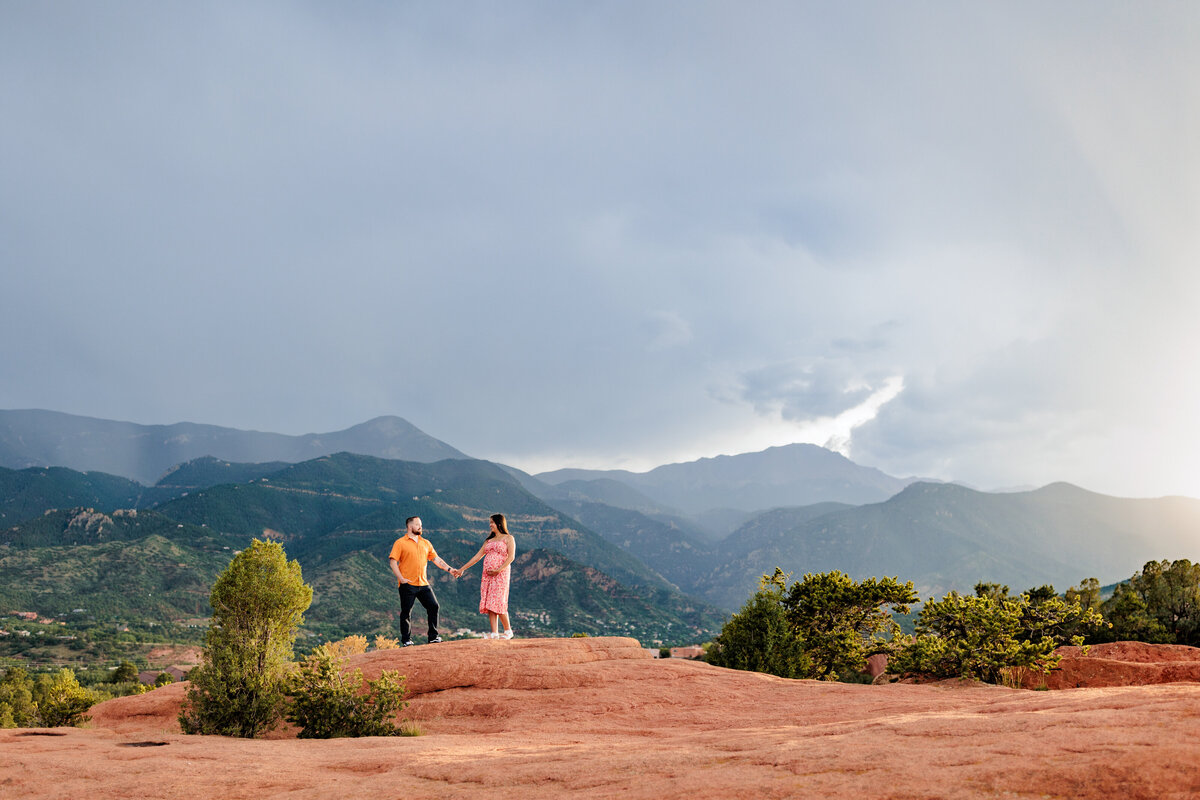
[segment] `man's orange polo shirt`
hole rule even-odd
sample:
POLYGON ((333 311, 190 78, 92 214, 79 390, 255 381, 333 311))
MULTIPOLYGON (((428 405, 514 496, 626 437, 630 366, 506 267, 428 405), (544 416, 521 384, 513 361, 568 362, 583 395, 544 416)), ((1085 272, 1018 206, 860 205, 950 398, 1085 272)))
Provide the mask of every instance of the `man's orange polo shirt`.
POLYGON ((414 541, 411 537, 405 535, 394 543, 390 553, 389 558, 397 561, 402 576, 409 582, 415 585, 422 586, 428 585, 426 570, 427 563, 438 557, 433 545, 422 537, 414 541))

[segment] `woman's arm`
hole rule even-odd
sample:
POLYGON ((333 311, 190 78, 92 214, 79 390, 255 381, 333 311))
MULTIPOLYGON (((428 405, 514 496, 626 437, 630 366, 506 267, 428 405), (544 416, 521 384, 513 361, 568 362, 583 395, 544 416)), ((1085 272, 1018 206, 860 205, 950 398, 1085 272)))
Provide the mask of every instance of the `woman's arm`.
POLYGON ((477 562, 484 554, 484 547, 486 547, 486 542, 471 559, 458 570, 460 574, 465 573, 466 570, 477 562))

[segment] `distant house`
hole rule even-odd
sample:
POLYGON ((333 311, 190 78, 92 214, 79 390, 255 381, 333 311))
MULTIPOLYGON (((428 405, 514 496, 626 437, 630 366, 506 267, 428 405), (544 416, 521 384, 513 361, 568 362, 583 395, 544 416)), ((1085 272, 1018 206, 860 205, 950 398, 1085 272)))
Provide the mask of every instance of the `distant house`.
POLYGON ((166 668, 155 670, 144 670, 138 673, 138 679, 141 683, 154 686, 160 673, 167 673, 177 682, 184 680, 188 672, 192 667, 178 665, 174 665, 166 668))
POLYGON ((688 646, 671 648, 671 658, 694 659, 698 659, 704 656, 704 649, 697 644, 692 646, 688 646))
POLYGON ((660 658, 660 648, 652 647, 644 647, 643 650, 647 652, 651 657, 656 658, 660 658))

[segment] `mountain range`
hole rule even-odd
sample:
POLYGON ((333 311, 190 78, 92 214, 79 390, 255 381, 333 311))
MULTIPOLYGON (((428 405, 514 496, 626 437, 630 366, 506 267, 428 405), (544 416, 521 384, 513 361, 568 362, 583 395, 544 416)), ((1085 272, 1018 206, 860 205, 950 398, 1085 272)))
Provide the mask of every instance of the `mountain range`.
POLYGON ((339 452, 349 452, 389 459, 424 462, 469 458, 455 448, 428 435, 400 417, 380 417, 339 432, 292 436, 189 423, 147 425, 90 418, 43 410, 0 410, 0 466, 19 470, 27 467, 60 466, 83 472, 96 471, 122 476, 146 485, 156 484, 170 468, 204 456, 241 463, 283 462, 296 463, 339 452))
MULTIPOLYGON (((914 582, 923 599, 970 589, 979 581, 1006 583, 1017 591, 1049 583, 1060 591, 1091 576, 1106 584, 1127 578, 1150 559, 1200 558, 1200 501, 1188 498, 1122 499, 1059 484, 1022 492, 987 493, 959 485, 893 477, 809 444, 659 467, 649 472, 566 470, 530 475, 514 468, 471 459, 399 418, 383 417, 338 433, 291 437, 202 426, 140 426, 41 412, 0 412, 0 499, 0 607, 55 598, 82 608, 116 603, 121 614, 134 615, 138 604, 115 601, 105 570, 167 605, 154 613, 171 619, 200 613, 219 564, 255 536, 279 539, 318 592, 308 619, 326 633, 387 630, 395 611, 384 554, 408 515, 420 514, 439 551, 461 564, 476 550, 487 514, 503 510, 519 537, 520 612, 528 632, 628 632, 646 641, 680 642, 709 635, 754 592, 760 577, 778 566, 794 576, 837 569, 857 579, 887 575, 914 582), (98 565, 94 592, 57 568, 59 563, 98 565), (159 583, 142 586, 118 560, 134 552, 159 583), (259 454, 261 461, 243 461, 203 450, 259 454), (95 464, 126 463, 125 471, 108 475, 95 464), (351 450, 301 458, 337 443, 351 450), (90 525, 108 538, 78 538, 90 525)), ((449 620, 476 625, 474 581, 440 581, 437 587, 449 620)))
POLYGON ((777 509, 757 516, 721 543, 713 555, 711 572, 685 589, 721 607, 734 607, 753 591, 767 567, 779 566, 799 577, 806 573, 841 569, 857 579, 887 575, 913 581, 922 599, 937 598, 951 590, 970 593, 977 582, 1001 582, 1018 591, 1050 583, 1060 592, 1091 576, 1107 584, 1128 578, 1148 560, 1186 558, 1200 561, 1200 500, 1185 498, 1127 499, 1099 495, 1062 482, 1033 491, 995 494, 981 492, 954 484, 915 483, 884 502, 830 510, 822 506, 777 509))
POLYGON ((589 495, 591 499, 636 510, 646 510, 645 500, 692 516, 725 509, 747 512, 783 506, 799 506, 828 501, 855 504, 883 501, 918 479, 895 478, 873 468, 860 466, 840 454, 811 444, 791 444, 753 453, 705 458, 688 463, 664 465, 644 473, 615 470, 563 469, 534 475, 542 482, 589 495), (618 496, 617 486, 635 493, 618 496))

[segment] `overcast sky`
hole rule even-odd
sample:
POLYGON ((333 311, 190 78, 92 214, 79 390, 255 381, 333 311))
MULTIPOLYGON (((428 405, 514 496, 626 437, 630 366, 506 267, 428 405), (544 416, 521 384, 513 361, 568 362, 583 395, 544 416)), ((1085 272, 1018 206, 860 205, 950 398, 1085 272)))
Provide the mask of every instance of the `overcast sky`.
POLYGON ((293 434, 336 430, 392 413, 468 453, 535 471, 564 466, 635 468, 802 441, 825 445, 892 474, 957 479, 988 490, 1065 480, 1112 495, 1200 494, 1200 4, 1171 2, 947 3, 650 2, 65 3, 0 1, 0 408, 42 408, 149 424, 189 421, 293 434))

